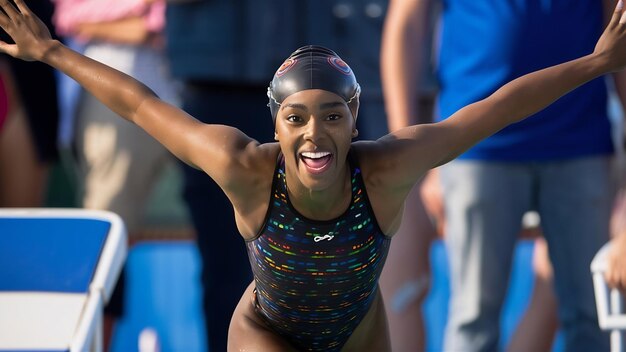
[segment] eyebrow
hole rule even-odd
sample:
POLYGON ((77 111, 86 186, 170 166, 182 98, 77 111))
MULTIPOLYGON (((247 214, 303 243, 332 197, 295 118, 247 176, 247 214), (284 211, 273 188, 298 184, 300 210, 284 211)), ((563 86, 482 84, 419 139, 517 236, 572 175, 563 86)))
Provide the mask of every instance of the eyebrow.
POLYGON ((342 106, 346 103, 338 101, 336 101, 332 102, 324 103, 320 104, 320 109, 325 109, 334 108, 340 106, 342 106))
POLYGON ((281 110, 290 107, 288 108, 293 108, 302 110, 307 111, 308 109, 305 104, 290 103, 288 104, 286 104, 282 105, 281 110))
MULTIPOLYGON (((339 106, 343 106, 345 102, 335 101, 333 102, 322 103, 319 105, 320 109, 326 109, 333 108, 339 106)), ((301 110, 308 111, 308 109, 306 105, 297 103, 289 103, 291 104, 286 104, 282 105, 281 110, 288 107, 291 108, 299 109, 301 110)))

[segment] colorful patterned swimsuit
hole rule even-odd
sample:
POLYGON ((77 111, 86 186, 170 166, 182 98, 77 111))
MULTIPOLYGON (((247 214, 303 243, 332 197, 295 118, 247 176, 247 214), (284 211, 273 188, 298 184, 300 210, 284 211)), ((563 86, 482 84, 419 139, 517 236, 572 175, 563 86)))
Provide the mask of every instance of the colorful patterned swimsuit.
POLYGON ((308 219, 298 213, 289 201, 285 176, 284 157, 280 157, 275 173, 269 207, 264 226, 257 237, 246 242, 256 287, 256 309, 269 326, 300 350, 313 351, 339 351, 367 313, 376 295, 378 280, 388 251, 390 239, 382 233, 375 218, 366 193, 362 176, 355 159, 350 152, 349 158, 351 170, 352 202, 344 214, 333 220, 319 221, 308 219))

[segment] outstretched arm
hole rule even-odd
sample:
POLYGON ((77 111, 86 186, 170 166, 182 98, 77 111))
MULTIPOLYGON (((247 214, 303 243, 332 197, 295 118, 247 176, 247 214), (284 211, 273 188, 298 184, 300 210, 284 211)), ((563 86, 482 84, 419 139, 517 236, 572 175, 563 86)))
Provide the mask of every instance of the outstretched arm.
POLYGON ((593 53, 571 61, 528 74, 510 82, 485 99, 464 107, 447 119, 438 123, 407 127, 382 138, 379 142, 387 145, 386 155, 388 160, 389 175, 400 190, 408 190, 419 177, 430 168, 448 162, 481 140, 495 133, 508 125, 519 121, 543 109, 568 92, 585 83, 602 75, 622 69, 626 63, 626 24, 622 19, 624 11, 621 1, 614 11, 610 22, 597 43, 593 53))
POLYGON ((418 116, 417 102, 419 93, 418 88, 423 82, 422 71, 424 57, 423 52, 430 36, 428 24, 432 19, 428 18, 431 12, 432 0, 391 0, 385 20, 381 46, 381 74, 389 131, 393 131, 422 122, 430 122, 432 116, 418 116))
POLYGON ((257 143, 236 129, 227 126, 203 124, 179 109, 162 101, 147 87, 131 77, 73 51, 52 38, 47 28, 28 8, 23 0, 16 0, 17 9, 6 0, 0 0, 0 6, 5 13, 0 12, 0 26, 12 37, 16 44, 0 43, 0 51, 27 61, 40 61, 46 63, 71 77, 103 103, 120 116, 140 126, 182 160, 207 172, 215 181, 224 186, 226 182, 234 182, 232 175, 243 175, 241 161, 249 158, 242 158, 243 154, 258 150, 257 143))

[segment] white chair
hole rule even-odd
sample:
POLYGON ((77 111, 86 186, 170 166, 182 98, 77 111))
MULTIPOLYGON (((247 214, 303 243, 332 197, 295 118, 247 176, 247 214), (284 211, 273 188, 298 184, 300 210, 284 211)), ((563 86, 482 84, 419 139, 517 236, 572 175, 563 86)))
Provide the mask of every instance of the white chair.
POLYGON ((624 311, 624 307, 623 297, 618 290, 609 288, 604 278, 604 274, 607 269, 607 254, 612 242, 608 242, 597 253, 592 261, 591 266, 598 316, 600 328, 611 332, 610 338, 611 340, 611 352, 619 352, 624 351, 623 334, 626 329, 626 314, 624 311))
POLYGON ((0 209, 0 351, 30 350, 65 351, 102 351, 102 309, 110 297, 126 257, 127 249, 126 230, 120 217, 110 212, 79 209, 54 209, 50 208, 16 209, 0 209))

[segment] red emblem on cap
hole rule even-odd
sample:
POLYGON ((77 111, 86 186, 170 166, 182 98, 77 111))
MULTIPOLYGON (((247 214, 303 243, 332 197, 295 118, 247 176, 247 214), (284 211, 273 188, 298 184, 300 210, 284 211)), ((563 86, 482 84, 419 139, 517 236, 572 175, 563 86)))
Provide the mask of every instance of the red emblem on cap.
POLYGON ((281 76, 292 68, 297 63, 297 59, 290 58, 286 60, 285 60, 281 66, 279 68, 276 73, 276 76, 281 76))
POLYGON ((328 60, 329 64, 338 70, 342 73, 346 75, 350 75, 351 71, 350 67, 341 59, 337 57, 328 57, 328 60))

